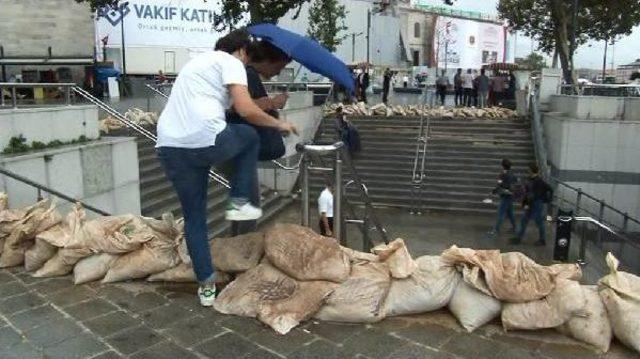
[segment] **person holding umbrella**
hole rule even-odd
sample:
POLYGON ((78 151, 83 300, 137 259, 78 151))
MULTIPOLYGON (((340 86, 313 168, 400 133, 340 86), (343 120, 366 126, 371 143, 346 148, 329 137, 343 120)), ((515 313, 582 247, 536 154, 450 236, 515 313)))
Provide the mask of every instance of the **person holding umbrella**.
POLYGON ((213 306, 216 290, 215 286, 216 278, 211 258, 207 222, 207 200, 208 174, 211 167, 232 160, 235 168, 231 183, 230 199, 226 214, 227 220, 256 220, 262 216, 262 210, 249 202, 254 185, 259 147, 259 139, 254 128, 248 125, 227 123, 225 119, 225 110, 232 106, 244 118, 253 125, 273 128, 285 133, 297 133, 296 127, 286 121, 279 121, 259 108, 251 98, 247 88, 247 76, 244 66, 248 62, 247 49, 251 41, 250 36, 246 29, 237 29, 216 42, 215 50, 204 53, 189 61, 179 73, 166 106, 159 119, 157 129, 157 154, 168 178, 172 183, 179 197, 185 222, 185 239, 199 285, 198 294, 202 306, 213 306))

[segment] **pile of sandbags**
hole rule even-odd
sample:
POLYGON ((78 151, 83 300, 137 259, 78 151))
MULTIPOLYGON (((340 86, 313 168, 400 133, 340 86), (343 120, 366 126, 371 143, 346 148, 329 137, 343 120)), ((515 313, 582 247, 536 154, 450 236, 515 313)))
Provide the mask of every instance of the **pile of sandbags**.
POLYGON ((517 117, 517 113, 512 110, 500 107, 480 108, 471 107, 459 108, 432 107, 421 105, 387 105, 382 103, 369 107, 361 101, 360 103, 347 105, 337 104, 328 105, 324 109, 325 116, 334 116, 337 112, 338 108, 342 108, 342 112, 348 116, 382 116, 389 117, 393 116, 410 117, 422 116, 436 118, 475 118, 498 119, 507 119, 517 117))
MULTIPOLYGON (((146 112, 138 108, 132 108, 125 113, 124 117, 128 120, 138 125, 145 126, 156 126, 158 119, 158 114, 154 112, 146 112)), ((121 129, 126 127, 123 122, 110 115, 100 121, 100 131, 107 134, 111 131, 121 129)))

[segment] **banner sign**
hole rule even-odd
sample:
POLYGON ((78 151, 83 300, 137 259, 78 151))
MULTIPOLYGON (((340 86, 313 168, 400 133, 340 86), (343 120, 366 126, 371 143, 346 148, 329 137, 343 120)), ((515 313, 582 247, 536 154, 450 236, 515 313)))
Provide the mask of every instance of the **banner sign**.
POLYGON ((437 19, 434 33, 433 46, 434 62, 438 64, 438 68, 446 68, 480 69, 482 65, 505 61, 506 32, 504 26, 493 23, 467 19, 439 16, 437 19))

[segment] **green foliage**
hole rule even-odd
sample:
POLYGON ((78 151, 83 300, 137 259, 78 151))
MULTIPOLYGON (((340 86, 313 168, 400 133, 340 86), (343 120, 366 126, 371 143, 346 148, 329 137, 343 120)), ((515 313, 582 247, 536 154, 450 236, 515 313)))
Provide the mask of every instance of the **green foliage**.
POLYGON ((520 61, 516 61, 517 64, 528 69, 533 70, 540 70, 547 67, 546 60, 542 55, 536 53, 532 53, 520 61))
POLYGON ((640 79, 640 72, 635 72, 631 74, 630 79, 632 81, 636 81, 634 80, 640 79))
POLYGON ((81 144, 90 141, 85 135, 81 135, 79 138, 69 141, 65 142, 58 140, 54 140, 46 144, 42 142, 38 141, 33 141, 31 145, 27 144, 26 138, 21 134, 16 137, 12 137, 8 145, 1 153, 6 155, 11 154, 16 154, 28 152, 34 150, 41 150, 49 148, 54 148, 72 144, 81 144))
POLYGON ((336 51, 337 47, 341 44, 345 37, 340 35, 340 32, 348 29, 345 22, 347 12, 344 5, 340 5, 339 0, 315 0, 309 11, 309 27, 306 34, 320 43, 332 52, 336 51))

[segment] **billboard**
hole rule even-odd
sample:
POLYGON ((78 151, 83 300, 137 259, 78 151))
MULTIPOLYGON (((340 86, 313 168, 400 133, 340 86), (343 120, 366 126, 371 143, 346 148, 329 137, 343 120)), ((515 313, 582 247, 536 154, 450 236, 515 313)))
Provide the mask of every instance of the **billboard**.
POLYGON ((437 63, 438 68, 466 68, 478 69, 487 64, 505 61, 506 31, 502 25, 474 20, 449 17, 438 16, 435 24, 433 44, 433 63, 437 63))
POLYGON ((121 47, 121 29, 124 29, 126 47, 153 47, 192 48, 212 48, 219 37, 223 34, 216 29, 215 25, 220 13, 220 6, 218 1, 186 0, 131 0, 119 2, 123 4, 118 8, 106 7, 98 10, 96 21, 96 43, 98 47, 121 47))

